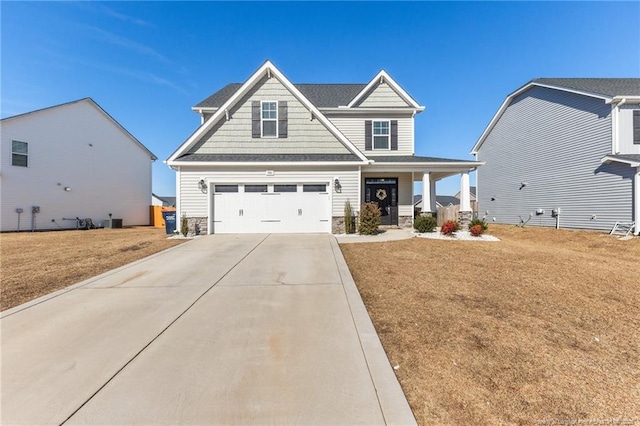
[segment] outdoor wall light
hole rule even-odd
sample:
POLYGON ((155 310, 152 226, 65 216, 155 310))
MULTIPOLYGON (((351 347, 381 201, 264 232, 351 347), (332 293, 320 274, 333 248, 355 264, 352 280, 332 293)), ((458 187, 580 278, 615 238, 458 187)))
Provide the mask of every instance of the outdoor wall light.
POLYGON ((198 186, 202 193, 207 193, 208 189, 207 183, 206 182, 204 178, 201 178, 198 183, 198 186))
POLYGON ((64 191, 69 192, 71 191, 71 188, 67 186, 68 187, 64 187, 64 191))
POLYGON ((334 186, 335 192, 340 193, 342 187, 338 177, 337 176, 334 180, 334 186))

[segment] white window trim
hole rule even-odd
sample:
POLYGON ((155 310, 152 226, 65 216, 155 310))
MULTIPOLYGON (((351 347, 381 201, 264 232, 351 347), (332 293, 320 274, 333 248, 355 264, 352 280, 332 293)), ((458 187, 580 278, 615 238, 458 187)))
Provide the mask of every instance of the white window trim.
POLYGON ((12 149, 11 154, 12 152, 11 161, 11 165, 17 167, 28 167, 29 165, 29 146, 28 142, 20 141, 16 140, 12 140, 12 149), (15 152, 13 149, 13 143, 15 142, 23 143, 26 145, 27 151, 26 153, 15 152), (13 157, 14 155, 18 155, 26 157, 26 164, 25 166, 13 164, 13 157))
POLYGON ((278 138, 279 133, 278 118, 278 114, 279 108, 278 101, 272 100, 264 100, 260 102, 260 118, 261 134, 261 138, 278 138), (275 103, 275 107, 276 119, 263 119, 263 103, 275 103), (266 121, 275 121, 276 126, 275 135, 264 135, 264 128, 263 123, 266 121))
MULTIPOLYGON (((371 130, 372 138, 371 144, 372 148, 372 151, 390 151, 391 149, 391 120, 383 119, 374 119, 376 120, 372 120, 372 126, 371 130), (387 148, 376 148, 375 145, 375 138, 376 136, 374 132, 375 123, 377 122, 386 122, 388 125, 388 134, 386 135, 388 139, 387 138, 388 142, 387 148)), ((377 135, 380 136, 384 136, 382 135, 377 135)))

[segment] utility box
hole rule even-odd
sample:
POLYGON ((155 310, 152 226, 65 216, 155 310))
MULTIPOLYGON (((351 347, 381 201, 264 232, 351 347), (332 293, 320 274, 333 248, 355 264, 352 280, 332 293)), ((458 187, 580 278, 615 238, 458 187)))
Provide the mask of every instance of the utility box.
POLYGON ((122 228, 123 226, 123 219, 110 218, 112 219, 105 220, 104 223, 104 227, 109 229, 122 228))

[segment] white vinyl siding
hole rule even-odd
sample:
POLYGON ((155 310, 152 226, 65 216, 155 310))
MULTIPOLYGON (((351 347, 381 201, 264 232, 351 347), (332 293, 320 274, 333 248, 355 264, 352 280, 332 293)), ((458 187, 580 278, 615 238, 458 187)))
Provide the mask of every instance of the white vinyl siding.
POLYGON ((477 170, 479 214, 491 220, 495 217, 497 223, 518 224, 521 216, 525 220, 532 214, 527 226, 555 226, 556 220, 550 214, 553 209, 560 208, 560 227, 609 230, 616 221, 630 221, 632 216, 632 177, 635 169, 627 166, 601 164, 600 160, 611 151, 611 107, 599 99, 546 88, 535 87, 514 98, 479 149, 477 160, 487 164, 477 170), (534 214, 539 209, 545 210, 543 215, 534 214))
POLYGON ((356 106, 360 107, 408 107, 409 105, 385 82, 374 87, 372 91, 356 106))
POLYGON ((326 183, 332 198, 332 216, 343 216, 344 204, 346 200, 350 198, 352 205, 358 205, 358 170, 354 168, 343 168, 337 167, 329 169, 303 170, 279 167, 269 169, 274 171, 274 176, 266 176, 265 167, 220 167, 215 171, 200 167, 186 167, 182 166, 180 172, 180 179, 178 188, 180 203, 180 214, 184 213, 189 217, 208 217, 208 194, 202 193, 198 187, 198 181, 204 177, 209 183, 209 188, 213 184, 246 184, 266 184, 270 185, 279 184, 326 183), (342 187, 339 193, 334 190, 333 183, 337 176, 342 187))
MULTIPOLYGON (((414 154, 414 119, 410 117, 390 117, 389 120, 397 120, 398 124, 398 150, 376 150, 366 151, 366 156, 385 155, 410 155, 414 154)), ((361 151, 365 153, 365 120, 371 120, 371 118, 358 117, 336 116, 328 115, 329 120, 361 151)))
POLYGON ((0 222, 2 231, 17 230, 17 207, 25 210, 20 219, 21 230, 31 229, 31 206, 40 206, 40 213, 35 215, 36 229, 76 228, 76 221, 66 221, 62 218, 90 218, 98 224, 107 219, 110 212, 113 218, 122 218, 124 226, 149 225, 149 206, 151 202, 151 155, 101 111, 88 100, 84 100, 0 121, 2 140, 0 159, 1 163, 2 177, 0 181, 2 197, 0 222), (28 167, 12 167, 12 140, 28 141, 28 167))
POLYGON ((293 96, 275 77, 269 79, 265 77, 243 98, 229 112, 229 121, 224 116, 203 137, 189 152, 203 154, 325 154, 329 153, 346 154, 351 152, 318 120, 312 119, 311 114, 298 99, 293 96), (252 138, 252 101, 287 101, 287 138, 272 137, 268 138, 252 138))

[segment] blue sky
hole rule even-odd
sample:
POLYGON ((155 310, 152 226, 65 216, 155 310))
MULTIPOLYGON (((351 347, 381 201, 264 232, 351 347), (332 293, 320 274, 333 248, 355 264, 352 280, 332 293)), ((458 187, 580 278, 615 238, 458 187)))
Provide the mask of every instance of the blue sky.
MULTIPOLYGON (((162 163, 199 125, 199 117, 189 108, 230 82, 243 82, 268 58, 294 83, 366 83, 382 68, 427 109, 416 117, 416 155, 470 159, 469 151, 507 95, 531 79, 539 77, 640 77, 640 2, 298 2, 1 2, 1 116, 5 117, 85 97, 91 97, 160 158, 153 165, 153 191, 161 196, 175 194, 175 173, 162 163)), ((459 178, 438 182, 437 194, 452 195, 458 191, 459 178)))

